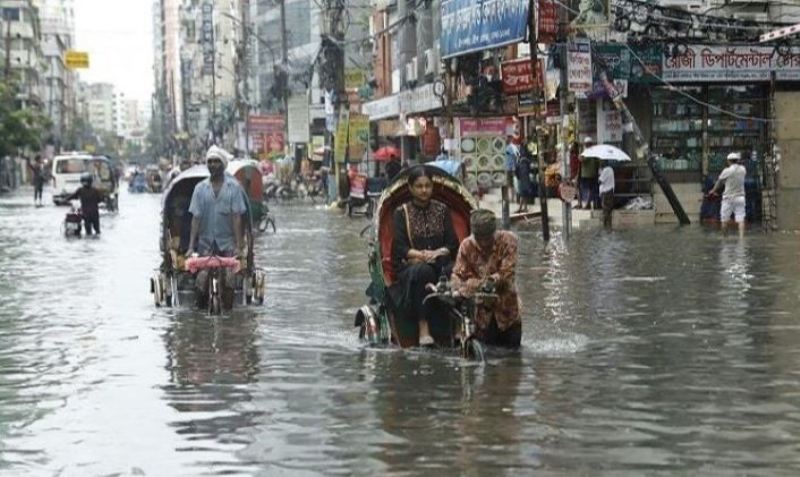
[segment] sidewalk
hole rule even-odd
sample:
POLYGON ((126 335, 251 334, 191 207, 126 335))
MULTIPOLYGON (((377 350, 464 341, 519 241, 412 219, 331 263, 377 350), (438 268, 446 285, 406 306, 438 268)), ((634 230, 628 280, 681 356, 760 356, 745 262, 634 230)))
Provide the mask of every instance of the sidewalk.
MULTIPOLYGON (((602 225, 602 212, 598 210, 596 211, 577 209, 572 209, 571 214, 572 229, 582 229, 594 227, 598 227, 602 225)), ((519 206, 516 204, 510 204, 510 210, 512 223, 523 220, 540 223, 541 219, 541 203, 538 197, 533 205, 529 207, 529 213, 524 215, 514 214, 514 210, 519 206)), ((496 189, 483 197, 479 202, 479 206, 493 211, 499 219, 502 217, 502 204, 500 190, 496 189)), ((560 199, 551 198, 547 200, 549 220, 550 225, 554 227, 563 227, 562 207, 563 203, 560 199)))

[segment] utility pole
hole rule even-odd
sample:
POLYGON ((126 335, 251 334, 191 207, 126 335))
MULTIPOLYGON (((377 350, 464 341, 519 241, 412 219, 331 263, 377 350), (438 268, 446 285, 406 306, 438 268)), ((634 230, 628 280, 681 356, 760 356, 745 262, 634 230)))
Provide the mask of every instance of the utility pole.
POLYGON ((288 46, 286 26, 286 10, 285 8, 286 0, 280 0, 280 17, 281 39, 282 57, 281 74, 282 98, 284 114, 284 150, 288 141, 288 111, 289 89, 288 60, 288 46))
MULTIPOLYGON (((569 146, 567 142, 569 121, 568 116, 569 112, 568 103, 569 88, 568 87, 568 43, 567 27, 569 15, 566 5, 560 2, 559 15, 559 48, 561 60, 560 79, 560 111, 562 126, 560 130, 559 139, 561 146, 561 150, 562 170, 565 175, 570 175, 569 164, 569 146)), ((563 236, 566 241, 570 238, 572 225, 571 202, 562 201, 562 210, 563 236)))
MULTIPOLYGON (((544 177, 544 170, 541 168, 543 152, 539 145, 538 128, 536 122, 540 119, 534 114, 533 119, 534 123, 533 128, 533 140, 536 147, 537 156, 536 165, 538 172, 539 192, 541 216, 543 239, 547 243, 550 238, 548 205, 544 177)), ((531 32, 529 44, 531 59, 531 71, 533 79, 532 86, 532 94, 535 107, 537 108, 541 107, 546 111, 546 104, 543 93, 539 85, 540 74, 543 80, 545 72, 539 70, 538 49, 538 38, 533 38, 534 35, 531 32)), ((533 32, 537 31, 536 26, 536 4, 535 0, 529 1, 529 31, 533 32)), ((541 116, 546 118, 546 113, 541 116)))
MULTIPOLYGON (((323 88, 332 98, 334 116, 338 118, 340 106, 347 103, 341 100, 345 96, 344 79, 344 33, 340 27, 344 9, 344 0, 325 0, 323 15, 322 57, 320 69, 320 75, 323 88)), ((340 181, 341 169, 333 154, 334 148, 334 134, 326 127, 325 140, 326 146, 330 148, 330 158, 334 172, 334 179, 337 185, 337 194, 341 199, 344 193, 338 185, 340 181)))
POLYGON ((250 98, 249 81, 250 77, 249 50, 250 33, 249 12, 250 7, 249 0, 242 0, 241 9, 242 7, 242 43, 240 53, 240 63, 244 83, 243 84, 244 108, 242 108, 244 120, 245 150, 245 157, 249 159, 250 155, 249 121, 250 111, 250 98))

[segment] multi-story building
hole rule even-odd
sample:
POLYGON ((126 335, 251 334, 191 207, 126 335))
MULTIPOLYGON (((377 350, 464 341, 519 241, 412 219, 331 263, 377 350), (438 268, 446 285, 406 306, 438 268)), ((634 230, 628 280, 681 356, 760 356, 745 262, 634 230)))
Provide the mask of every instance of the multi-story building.
POLYGON ((38 10, 33 4, 32 0, 0 0, 0 6, 4 23, 4 30, 3 35, 6 39, 6 48, 2 48, 4 74, 15 76, 19 82, 20 89, 17 95, 17 100, 19 107, 41 109, 43 105, 42 96, 42 72, 46 68, 41 46, 42 38, 41 25, 38 10))
POLYGON ((100 132, 117 134, 117 129, 119 125, 117 115, 117 96, 114 86, 108 83, 95 83, 87 85, 86 92, 86 116, 91 126, 95 132, 100 132))
POLYGON ((234 138, 236 134, 230 134, 236 124, 240 90, 238 67, 238 54, 242 33, 241 12, 238 1, 222 0, 184 0, 180 10, 180 56, 182 80, 180 86, 183 103, 182 107, 185 129, 191 137, 205 140, 209 131, 213 130, 217 138, 234 138))
POLYGON ((44 108, 52 123, 49 141, 58 149, 63 135, 72 122, 72 117, 74 113, 74 87, 76 74, 66 68, 64 60, 66 51, 73 47, 75 33, 73 0, 34 0, 34 4, 39 10, 41 19, 42 37, 42 49, 46 65, 43 81, 43 96, 44 108))

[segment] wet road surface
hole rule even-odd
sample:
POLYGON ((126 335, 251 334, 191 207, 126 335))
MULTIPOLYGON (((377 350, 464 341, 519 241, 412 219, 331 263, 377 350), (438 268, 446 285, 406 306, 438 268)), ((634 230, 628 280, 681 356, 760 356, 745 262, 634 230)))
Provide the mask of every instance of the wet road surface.
POLYGON ((279 233, 260 237, 256 259, 268 272, 268 300, 263 308, 212 320, 201 313, 154 308, 147 279, 158 264, 159 196, 122 194, 120 214, 102 217, 103 236, 97 240, 65 240, 58 233, 66 208, 33 208, 27 189, 0 197, 0 475, 421 475, 640 474, 685 472, 707 475, 796 475, 800 470, 800 323, 800 249, 796 235, 751 233, 744 242, 695 228, 665 227, 614 232, 580 231, 566 247, 557 239, 545 247, 535 231, 521 231, 520 286, 525 306, 523 350, 515 354, 492 353, 485 367, 433 352, 366 349, 358 342, 352 316, 365 299, 367 246, 357 233, 366 223, 307 205, 274 206, 279 233))

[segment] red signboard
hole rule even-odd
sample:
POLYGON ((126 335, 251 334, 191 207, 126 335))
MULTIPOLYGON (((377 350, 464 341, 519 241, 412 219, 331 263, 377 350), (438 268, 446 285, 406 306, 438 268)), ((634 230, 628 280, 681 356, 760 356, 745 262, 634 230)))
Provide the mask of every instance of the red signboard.
POLYGON ((557 10, 555 0, 538 0, 537 25, 537 43, 555 43, 558 32, 557 10))
MULTIPOLYGON (((507 61, 501 64, 503 92, 506 94, 530 93, 534 82, 532 71, 532 66, 530 58, 507 61)), ((543 60, 539 60, 539 66, 537 69, 537 89, 541 90, 544 86, 543 79, 543 73, 545 65, 543 60)))

